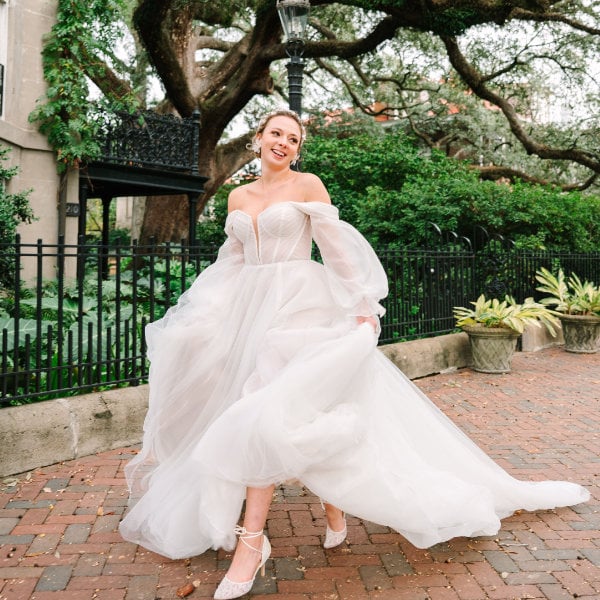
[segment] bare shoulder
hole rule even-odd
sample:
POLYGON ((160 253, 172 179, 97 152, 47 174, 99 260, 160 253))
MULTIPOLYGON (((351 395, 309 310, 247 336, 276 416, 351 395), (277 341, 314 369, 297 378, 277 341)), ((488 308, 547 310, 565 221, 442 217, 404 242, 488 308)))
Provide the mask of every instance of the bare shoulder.
POLYGON ((248 197, 248 195, 252 193, 250 188, 252 187, 254 182, 248 184, 242 185, 235 188, 229 193, 228 200, 228 212, 232 212, 233 210, 242 209, 246 202, 248 197))
POLYGON ((307 202, 318 201, 330 204, 331 202, 329 194, 321 179, 317 175, 310 173, 299 173, 300 178, 298 182, 299 186, 302 191, 303 201, 307 202))

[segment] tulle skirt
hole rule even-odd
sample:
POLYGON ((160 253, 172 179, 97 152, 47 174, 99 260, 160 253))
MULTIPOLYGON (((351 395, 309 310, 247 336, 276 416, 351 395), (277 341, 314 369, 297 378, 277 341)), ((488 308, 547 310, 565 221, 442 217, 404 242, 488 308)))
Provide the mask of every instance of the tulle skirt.
POLYGON ((377 336, 369 324, 360 325, 333 300, 323 265, 301 260, 254 266, 214 265, 205 271, 165 318, 147 327, 147 338, 151 360, 150 401, 141 453, 125 469, 131 490, 131 506, 119 529, 125 538, 173 559, 197 555, 209 548, 232 549, 236 544, 233 529, 239 519, 247 485, 261 487, 296 479, 324 500, 357 517, 393 528, 421 549, 456 536, 494 535, 499 529, 501 519, 519 509, 534 510, 577 504, 590 498, 583 487, 569 482, 522 482, 510 476, 458 429, 408 378, 377 350, 377 336))

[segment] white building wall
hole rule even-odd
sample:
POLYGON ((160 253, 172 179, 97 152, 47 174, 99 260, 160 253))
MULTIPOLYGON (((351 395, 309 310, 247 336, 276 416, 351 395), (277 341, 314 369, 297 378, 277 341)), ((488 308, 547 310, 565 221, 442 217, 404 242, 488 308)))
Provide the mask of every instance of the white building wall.
MULTIPOLYGON (((29 116, 36 106, 36 101, 43 96, 46 86, 43 76, 41 51, 44 37, 51 29, 56 19, 56 0, 0 0, 0 63, 5 65, 4 78, 3 110, 0 116, 0 144, 10 147, 9 164, 19 167, 19 173, 8 183, 8 193, 31 189, 29 200, 36 218, 33 223, 19 225, 19 231, 23 242, 34 243, 40 238, 46 243, 56 243, 60 231, 65 233, 68 241, 76 241, 77 218, 67 218, 59 224, 58 195, 60 180, 56 167, 56 158, 45 137, 37 131, 37 126, 29 122, 29 116)), ((77 177, 71 177, 72 181, 66 182, 69 193, 68 201, 77 203, 77 177)), ((49 261, 44 267, 44 277, 55 277, 55 266, 49 261)), ((32 274, 32 265, 24 264, 23 279, 27 280, 32 274)))

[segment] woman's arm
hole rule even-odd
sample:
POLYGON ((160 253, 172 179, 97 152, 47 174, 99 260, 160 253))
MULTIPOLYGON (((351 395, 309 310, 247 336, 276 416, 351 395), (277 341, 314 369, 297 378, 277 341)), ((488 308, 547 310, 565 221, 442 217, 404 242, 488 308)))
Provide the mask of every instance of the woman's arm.
MULTIPOLYGON (((333 294, 337 302, 347 310, 349 314, 354 315, 359 323, 368 322, 377 332, 379 329, 378 318, 384 314, 385 310, 378 301, 387 295, 387 277, 375 252, 365 238, 351 225, 339 219, 337 209, 332 206, 328 196, 325 200, 309 202, 308 198, 305 211, 311 218, 312 236, 320 250, 333 294)), ((314 190, 318 192, 320 181, 317 177, 314 190)))

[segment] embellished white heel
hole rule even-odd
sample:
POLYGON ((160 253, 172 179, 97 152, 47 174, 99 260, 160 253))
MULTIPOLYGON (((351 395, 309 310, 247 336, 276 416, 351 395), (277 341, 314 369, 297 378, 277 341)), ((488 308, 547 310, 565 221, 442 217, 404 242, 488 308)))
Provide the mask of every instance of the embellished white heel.
MULTIPOLYGON (((324 548, 327 549, 333 548, 339 546, 346 539, 347 535, 347 525, 344 512, 343 514, 344 526, 342 530, 339 531, 335 531, 330 528, 328 523, 327 523, 325 539, 323 545, 324 548)), ((324 503, 322 499, 320 499, 321 506, 325 512, 326 511, 324 503)))
POLYGON ((344 528, 340 531, 334 531, 327 525, 326 529, 326 533, 325 540, 322 546, 327 549, 333 548, 340 545, 346 539, 347 535, 347 527, 345 517, 344 518, 344 528))
POLYGON ((214 596, 214 600, 229 600, 243 596, 250 591, 259 570, 261 571, 261 575, 265 576, 265 564, 271 553, 271 547, 267 536, 263 534, 263 530, 256 532, 248 532, 245 527, 237 526, 234 531, 239 537, 240 541, 252 550, 260 554, 261 559, 251 580, 244 582, 237 582, 231 581, 226 575, 223 579, 216 590, 214 596), (263 535, 262 547, 258 550, 247 543, 246 539, 257 537, 263 535))

